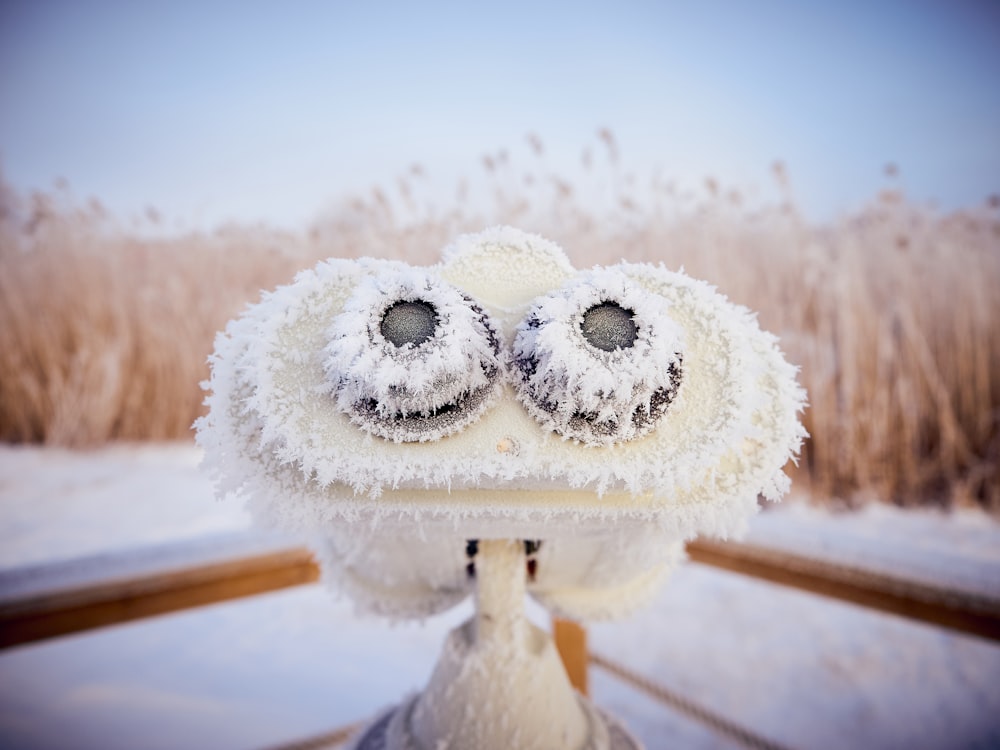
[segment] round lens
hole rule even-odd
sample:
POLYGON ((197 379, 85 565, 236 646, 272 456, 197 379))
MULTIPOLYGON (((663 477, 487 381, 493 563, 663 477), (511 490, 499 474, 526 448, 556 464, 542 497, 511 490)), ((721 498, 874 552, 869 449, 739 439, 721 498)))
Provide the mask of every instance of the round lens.
POLYGON ((389 307, 384 314, 380 324, 380 333, 389 341, 397 347, 401 347, 407 344, 419 346, 432 337, 437 325, 437 315, 433 306, 423 301, 400 301, 389 307))
POLYGON ((610 351, 632 347, 637 338, 637 330, 634 320, 634 312, 626 309, 615 303, 604 302, 589 309, 584 313, 582 327, 583 336, 589 344, 603 351, 610 351))

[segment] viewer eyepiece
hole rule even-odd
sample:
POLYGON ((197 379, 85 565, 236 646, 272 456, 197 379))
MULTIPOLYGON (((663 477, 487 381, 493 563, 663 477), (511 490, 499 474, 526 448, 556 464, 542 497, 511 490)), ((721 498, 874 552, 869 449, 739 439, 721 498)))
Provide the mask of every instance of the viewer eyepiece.
POLYGON ((637 339, 637 329, 633 318, 634 312, 612 302, 604 302, 588 309, 583 315, 582 332, 585 340, 591 345, 604 351, 610 351, 632 347, 637 339))
POLYGON ((399 301, 390 306, 384 314, 380 324, 380 333, 389 341, 397 347, 401 347, 409 343, 418 347, 432 337, 437 325, 437 315, 433 306, 423 301, 399 301))

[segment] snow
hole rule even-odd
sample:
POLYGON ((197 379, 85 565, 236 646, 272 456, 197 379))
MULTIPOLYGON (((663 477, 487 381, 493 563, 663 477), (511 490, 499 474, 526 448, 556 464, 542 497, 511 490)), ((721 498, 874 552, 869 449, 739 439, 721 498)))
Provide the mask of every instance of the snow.
MULTIPOLYGON (((315 584, 0 651, 0 746, 23 748, 258 748, 308 737, 368 718, 426 684, 448 631, 471 615, 469 602, 422 622, 393 626, 381 619, 357 617, 352 605, 315 584)), ((591 647, 770 739, 798 748, 984 748, 1000 746, 1000 645, 693 564, 676 568, 647 609, 625 620, 589 627, 591 647)), ((197 468, 201 452, 190 444, 114 446, 84 453, 25 447, 0 448, 0 567, 9 571, 26 565, 177 540, 196 541, 247 530, 248 520, 238 503, 219 503, 197 468)), ((747 539, 995 595, 1000 581, 1000 523, 979 512, 907 511, 876 505, 856 513, 832 513, 794 500, 754 517, 747 539)), ((621 720, 649 747, 728 748, 736 743, 592 667, 592 697, 621 720)), ((545 612, 529 603, 529 617, 544 626, 545 612)))
POLYGON ((215 502, 203 472, 198 468, 203 454, 188 442, 167 444, 114 445, 94 451, 72 451, 61 449, 5 445, 0 452, 0 569, 84 556, 119 549, 248 529, 252 521, 240 504, 215 502))
POLYGON ((448 627, 461 621, 457 610, 436 621, 434 628, 392 629, 382 621, 354 619, 349 606, 335 603, 316 585, 161 617, 0 652, 0 746, 24 748, 65 748, 69 736, 75 748, 179 748, 183 747, 260 748, 321 733, 366 718, 426 682, 448 627))
MULTIPOLYGON (((646 674, 679 693, 786 746, 817 748, 870 747, 995 747, 1000 738, 1000 646, 769 584, 692 565, 681 570, 644 615, 613 625, 598 625, 589 629, 592 648, 646 674)), ((629 725, 631 709, 617 701, 608 705, 629 725)))

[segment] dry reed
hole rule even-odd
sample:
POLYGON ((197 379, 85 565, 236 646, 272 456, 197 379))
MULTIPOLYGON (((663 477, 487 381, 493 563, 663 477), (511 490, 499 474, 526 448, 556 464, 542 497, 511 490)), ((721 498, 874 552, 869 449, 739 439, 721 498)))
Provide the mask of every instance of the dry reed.
MULTIPOLYGON (((748 207, 739 194, 710 179, 699 198, 653 177, 647 184, 620 173, 618 145, 611 132, 604 129, 582 155, 584 171, 600 188, 600 213, 578 196, 579 184, 542 171, 518 174, 507 151, 484 157, 487 206, 476 211, 468 201, 469 184, 459 185, 453 211, 428 210, 416 193, 426 170, 415 164, 398 182, 394 193, 378 190, 337 207, 305 233, 288 235, 263 228, 236 228, 169 239, 143 240, 112 222, 96 202, 80 210, 63 191, 25 199, 0 185, 0 440, 85 446, 109 440, 183 438, 201 409, 200 389, 214 334, 261 290, 290 281, 295 271, 324 257, 372 255, 429 264, 452 235, 502 221, 548 235, 564 246, 578 266, 628 259, 666 263, 713 282, 732 299, 758 311, 762 326, 779 334, 789 359, 800 365, 811 404, 804 418, 811 435, 795 480, 809 485, 812 495, 851 504, 872 496, 901 503, 975 503, 1000 512, 1000 293, 1000 213, 995 199, 981 209, 947 214, 914 205, 890 190, 853 216, 822 225, 806 222, 794 207, 783 166, 776 165, 775 178, 785 197, 781 205, 748 207)), ((527 140, 536 164, 545 164, 542 140, 531 134, 527 140)))

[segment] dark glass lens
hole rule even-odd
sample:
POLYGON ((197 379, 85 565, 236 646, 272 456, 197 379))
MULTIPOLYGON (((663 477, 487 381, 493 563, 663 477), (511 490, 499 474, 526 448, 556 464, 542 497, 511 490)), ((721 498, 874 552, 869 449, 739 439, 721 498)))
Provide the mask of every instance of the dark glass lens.
POLYGON ((611 351, 632 347, 637 339, 637 329, 633 318, 634 313, 614 303, 604 302, 589 309, 584 313, 582 328, 583 336, 589 344, 604 351, 611 351))
POLYGON ((437 323, 437 315, 434 307, 424 301, 400 301, 389 307, 383 316, 380 326, 380 331, 383 336, 397 347, 401 347, 408 343, 418 347, 433 336, 437 323))

